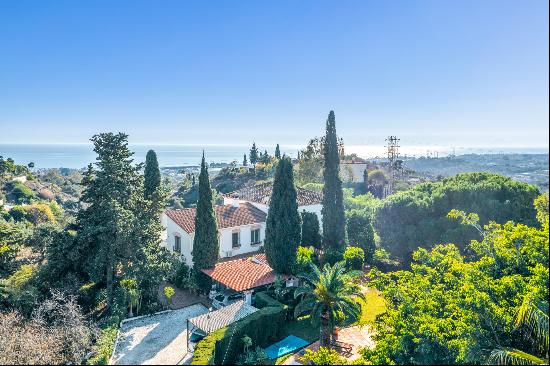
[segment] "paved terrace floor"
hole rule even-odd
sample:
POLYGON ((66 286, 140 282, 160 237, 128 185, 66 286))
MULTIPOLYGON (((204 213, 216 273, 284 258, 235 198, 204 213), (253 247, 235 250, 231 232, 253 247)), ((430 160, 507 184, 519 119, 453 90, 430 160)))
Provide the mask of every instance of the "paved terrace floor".
MULTIPOLYGON (((341 342, 353 345, 351 353, 347 354, 340 354, 345 357, 349 362, 361 357, 360 350, 363 348, 370 348, 374 347, 374 343, 372 339, 372 333, 368 325, 363 326, 356 326, 340 329, 337 340, 341 342)), ((288 357, 283 363, 285 365, 297 365, 304 364, 299 360, 303 354, 305 349, 309 349, 313 351, 317 351, 320 345, 318 340, 308 346, 304 349, 288 357)))

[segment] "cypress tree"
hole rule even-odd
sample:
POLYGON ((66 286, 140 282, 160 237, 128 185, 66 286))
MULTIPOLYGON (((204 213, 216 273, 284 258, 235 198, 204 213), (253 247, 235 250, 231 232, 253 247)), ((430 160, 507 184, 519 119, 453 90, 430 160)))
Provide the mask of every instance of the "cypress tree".
POLYGON ((217 223, 213 207, 213 202, 212 191, 210 185, 208 171, 203 151, 198 188, 199 196, 196 208, 195 225, 195 232, 192 255, 198 283, 200 288, 205 292, 210 291, 211 279, 202 273, 201 270, 214 267, 218 259, 219 253, 219 247, 217 223))
POLYGON ((281 157, 279 144, 276 145, 275 153, 275 157, 278 159, 282 158, 281 157))
POLYGON ((335 124, 335 115, 333 111, 330 111, 326 124, 326 132, 324 148, 324 167, 323 178, 324 178, 322 214, 323 220, 323 248, 325 251, 338 252, 343 252, 345 244, 345 217, 343 199, 342 183, 339 174, 339 152, 335 124))
POLYGON ((293 175, 292 164, 289 157, 283 157, 277 166, 274 179, 273 188, 268 214, 266 226, 265 253, 270 266, 278 273, 291 274, 294 265, 297 247, 299 246, 301 237, 301 229, 300 216, 298 212, 297 195, 293 175))
POLYGON ((150 199, 154 192, 159 188, 161 181, 161 177, 156 154, 154 150, 149 150, 146 156, 144 176, 144 194, 146 199, 150 199))
POLYGON ((259 153, 257 148, 255 142, 254 142, 250 151, 249 158, 251 164, 255 165, 258 161, 259 157, 259 153))
POLYGON ((244 154, 243 159, 243 166, 247 166, 248 165, 247 158, 246 154, 244 154))
POLYGON ((301 246, 306 247, 312 246, 316 248, 320 248, 322 240, 320 233, 320 227, 318 218, 316 214, 311 212, 307 212, 304 210, 301 215, 302 221, 302 231, 301 246))

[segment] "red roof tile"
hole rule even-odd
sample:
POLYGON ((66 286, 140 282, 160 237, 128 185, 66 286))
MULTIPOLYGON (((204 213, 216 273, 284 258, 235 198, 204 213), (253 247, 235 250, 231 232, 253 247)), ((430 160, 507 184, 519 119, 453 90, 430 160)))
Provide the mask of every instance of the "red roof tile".
MULTIPOLYGON (((203 269, 202 271, 216 281, 236 291, 242 291, 273 283, 278 278, 276 274, 267 262, 265 254, 262 253, 243 258, 219 262, 211 269, 203 269)), ((283 275, 282 278, 286 279, 288 277, 283 275)))
MULTIPOLYGON (((268 204, 272 194, 273 185, 272 181, 247 187, 231 192, 225 195, 226 197, 264 204, 268 204)), ((323 198, 322 193, 307 189, 297 187, 297 202, 299 206, 312 205, 321 203, 323 198)))
MULTIPOLYGON (((214 206, 215 216, 216 214, 218 228, 226 228, 265 222, 266 220, 267 214, 249 203, 241 203, 238 207, 231 205, 218 205, 214 206)), ((187 232, 190 233, 194 232, 195 228, 195 222, 196 208, 187 208, 185 209, 174 209, 166 210, 166 215, 171 218, 174 222, 187 232)))

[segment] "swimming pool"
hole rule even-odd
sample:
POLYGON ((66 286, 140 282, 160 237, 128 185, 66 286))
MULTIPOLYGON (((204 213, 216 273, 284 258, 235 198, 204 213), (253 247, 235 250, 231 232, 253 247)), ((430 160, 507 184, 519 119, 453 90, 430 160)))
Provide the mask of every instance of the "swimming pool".
POLYGON ((265 351, 269 358, 273 360, 277 358, 281 357, 303 347, 307 346, 310 343, 302 339, 292 335, 290 335, 282 340, 266 348, 265 351))

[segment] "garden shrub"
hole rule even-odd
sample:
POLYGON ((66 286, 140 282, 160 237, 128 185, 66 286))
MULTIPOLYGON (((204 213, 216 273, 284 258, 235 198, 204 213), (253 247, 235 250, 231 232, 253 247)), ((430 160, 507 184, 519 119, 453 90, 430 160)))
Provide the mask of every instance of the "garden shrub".
POLYGON ((365 254, 362 248, 350 246, 345 251, 343 256, 345 261, 346 261, 346 265, 349 270, 362 270, 364 265, 365 254))
POLYGON ((242 350, 242 344, 238 341, 246 335, 253 339, 256 345, 260 347, 266 347, 279 339, 283 328, 285 324, 286 314, 286 307, 277 301, 262 293, 256 294, 256 303, 258 303, 258 294, 261 302, 272 304, 271 306, 266 306, 254 313, 228 326, 211 333, 198 343, 194 352, 192 363, 196 365, 233 364, 237 359, 242 350))

